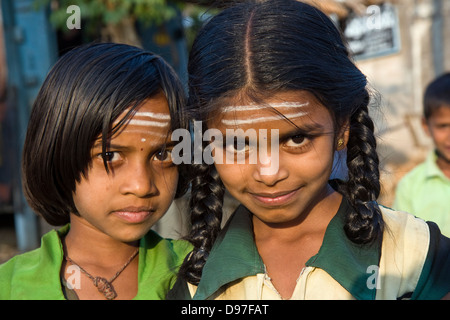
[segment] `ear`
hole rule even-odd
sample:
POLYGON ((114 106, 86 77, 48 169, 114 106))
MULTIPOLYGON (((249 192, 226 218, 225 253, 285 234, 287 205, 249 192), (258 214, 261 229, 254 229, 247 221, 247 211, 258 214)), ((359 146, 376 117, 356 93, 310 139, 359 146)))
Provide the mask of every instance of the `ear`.
POLYGON ((427 119, 424 118, 426 117, 422 117, 422 122, 421 120, 422 127, 425 133, 430 137, 431 137, 431 134, 430 129, 428 124, 427 119))
POLYGON ((338 151, 342 150, 345 148, 346 148, 349 138, 349 134, 350 126, 349 120, 346 120, 341 127, 336 138, 336 143, 335 143, 337 152, 338 151))

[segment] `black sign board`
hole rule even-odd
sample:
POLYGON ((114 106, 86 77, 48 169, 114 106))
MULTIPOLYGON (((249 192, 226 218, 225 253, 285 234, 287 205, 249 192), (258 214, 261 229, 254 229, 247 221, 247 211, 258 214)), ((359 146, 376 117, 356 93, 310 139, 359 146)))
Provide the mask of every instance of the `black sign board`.
POLYGON ((350 49, 353 53, 355 60, 359 60, 377 57, 395 53, 400 50, 400 38, 398 18, 396 8, 392 5, 386 3, 381 5, 374 5, 367 7, 366 14, 362 15, 351 14, 345 21, 344 34, 348 42, 350 49))

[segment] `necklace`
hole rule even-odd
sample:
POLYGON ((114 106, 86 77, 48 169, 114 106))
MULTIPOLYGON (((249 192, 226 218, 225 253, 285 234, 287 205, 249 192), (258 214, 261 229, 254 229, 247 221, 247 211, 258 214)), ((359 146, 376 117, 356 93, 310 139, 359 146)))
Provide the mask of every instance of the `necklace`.
POLYGON ((101 276, 94 277, 79 265, 66 255, 65 257, 67 261, 78 267, 88 278, 92 280, 95 287, 97 287, 98 291, 104 295, 107 300, 112 300, 116 298, 117 294, 114 289, 112 283, 121 273, 131 262, 135 258, 139 251, 139 249, 137 249, 122 267, 116 273, 109 281, 101 276))

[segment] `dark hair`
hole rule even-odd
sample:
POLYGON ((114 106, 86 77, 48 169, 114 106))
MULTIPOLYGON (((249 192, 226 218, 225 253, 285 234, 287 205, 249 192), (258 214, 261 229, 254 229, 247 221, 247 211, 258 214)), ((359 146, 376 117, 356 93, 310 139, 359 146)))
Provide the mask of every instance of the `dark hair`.
POLYGON ((424 115, 425 119, 429 119, 434 111, 441 107, 445 105, 450 106, 450 73, 445 73, 432 81, 427 87, 425 92, 423 101, 424 111, 424 115))
MULTIPOLYGON (((181 127, 187 127, 182 108, 185 100, 183 88, 172 68, 160 56, 129 45, 108 43, 93 43, 76 48, 63 55, 52 68, 44 82, 35 100, 31 113, 23 151, 22 167, 23 175, 23 187, 26 198, 32 209, 53 225, 62 225, 69 222, 69 213, 77 213, 73 200, 76 183, 85 175, 91 160, 90 152, 95 140, 102 134, 103 153, 106 152, 108 138, 132 116, 134 110, 146 100, 162 92, 167 98, 171 116, 171 130, 181 127), (130 111, 115 128, 110 128, 115 119, 131 106, 130 111)), ((183 181, 181 173, 177 197, 186 190, 187 184, 183 181)))
MULTIPOLYGON (((311 93, 334 115, 336 128, 341 127, 348 120, 350 125, 347 160, 349 180, 340 184, 340 190, 349 200, 355 211, 346 218, 345 231, 350 240, 359 244, 370 243, 381 234, 383 223, 380 211, 375 201, 379 195, 380 189, 379 174, 373 123, 368 113, 369 95, 366 78, 354 64, 340 33, 330 19, 316 8, 297 1, 269 1, 251 1, 226 9, 210 20, 198 34, 191 50, 189 64, 189 88, 188 111, 198 120, 205 120, 214 115, 214 109, 227 99, 249 99, 258 103, 278 91, 305 90, 311 93)), ((192 166, 198 176, 192 181, 191 211, 192 229, 188 238, 195 246, 191 255, 187 257, 181 269, 181 275, 194 285, 199 282, 203 266, 214 241, 220 229, 224 187, 213 166, 204 164, 192 166)))

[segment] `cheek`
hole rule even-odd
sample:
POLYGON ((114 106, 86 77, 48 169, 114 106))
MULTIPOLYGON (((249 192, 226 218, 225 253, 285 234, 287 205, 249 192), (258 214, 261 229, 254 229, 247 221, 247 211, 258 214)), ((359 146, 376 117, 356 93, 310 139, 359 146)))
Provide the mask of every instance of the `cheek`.
POLYGON ((318 174, 325 173, 331 170, 332 168, 333 162, 333 158, 334 152, 330 152, 321 156, 318 156, 310 161, 309 164, 310 169, 311 167, 311 174, 318 174))
POLYGON ((179 177, 178 170, 176 167, 172 167, 163 171, 159 174, 157 176, 155 183, 162 197, 164 202, 171 202, 175 195, 177 188, 179 177))
POLYGON ((80 182, 76 184, 75 193, 74 191, 73 197, 75 205, 79 211, 84 209, 88 207, 93 204, 105 203, 109 202, 109 196, 112 192, 113 188, 111 179, 107 175, 102 172, 99 175, 91 170, 88 174, 88 179, 82 177, 80 182))
POLYGON ((289 155, 280 159, 280 167, 284 166, 289 169, 290 176, 294 177, 295 176, 299 177, 303 180, 312 182, 325 180, 327 181, 331 173, 333 166, 333 153, 332 151, 321 154, 315 151, 312 151, 307 154, 301 155, 289 155))
POLYGON ((246 174, 245 165, 233 164, 216 164, 215 167, 224 185, 227 186, 236 187, 240 185, 242 186, 246 174))
POLYGON ((450 138, 450 129, 436 129, 434 132, 434 140, 435 138, 436 142, 440 142, 443 143, 449 140, 450 138))
POLYGON ((93 194, 99 195, 97 192, 93 193, 90 185, 86 183, 82 183, 77 185, 75 193, 73 195, 73 200, 76 208, 79 214, 83 216, 91 211, 91 205, 94 200, 93 194))

